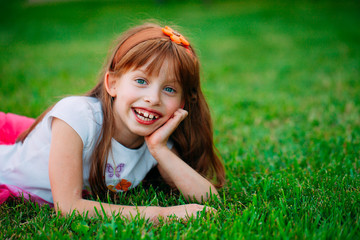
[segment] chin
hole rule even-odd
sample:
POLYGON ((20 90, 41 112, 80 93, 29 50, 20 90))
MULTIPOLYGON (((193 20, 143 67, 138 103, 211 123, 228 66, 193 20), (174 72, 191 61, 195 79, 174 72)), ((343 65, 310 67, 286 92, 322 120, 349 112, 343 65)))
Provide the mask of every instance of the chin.
POLYGON ((136 128, 135 130, 134 128, 132 132, 137 135, 143 137, 149 136, 150 135, 156 131, 156 129, 142 129, 136 128))

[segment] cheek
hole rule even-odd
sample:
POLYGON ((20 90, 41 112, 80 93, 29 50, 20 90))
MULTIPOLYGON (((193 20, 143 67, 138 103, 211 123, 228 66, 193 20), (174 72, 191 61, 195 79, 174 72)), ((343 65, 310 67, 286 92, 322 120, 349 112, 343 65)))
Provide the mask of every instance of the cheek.
POLYGON ((171 116, 177 109, 178 111, 178 109, 183 107, 182 105, 182 101, 180 100, 174 100, 170 102, 168 106, 168 110, 170 114, 171 112, 171 116))
POLYGON ((132 88, 126 88, 126 90, 125 91, 121 91, 120 95, 119 93, 117 97, 117 98, 123 102, 131 102, 138 98, 138 92, 133 90, 132 88))
POLYGON ((117 112, 118 110, 119 114, 125 114, 134 103, 136 100, 137 99, 134 92, 129 91, 126 91, 119 93, 115 99, 114 106, 117 112))

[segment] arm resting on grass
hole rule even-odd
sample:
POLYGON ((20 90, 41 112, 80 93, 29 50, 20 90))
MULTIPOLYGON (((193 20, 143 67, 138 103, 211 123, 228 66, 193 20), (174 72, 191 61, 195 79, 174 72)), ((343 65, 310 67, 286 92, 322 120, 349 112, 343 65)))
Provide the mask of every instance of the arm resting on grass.
POLYGON ((181 159, 178 156, 175 149, 171 150, 167 147, 167 142, 170 136, 180 123, 183 120, 187 117, 188 112, 180 108, 179 108, 169 120, 165 124, 150 135, 145 138, 149 150, 158 163, 158 168, 161 175, 170 186, 176 186, 187 199, 195 199, 200 202, 209 198, 211 193, 219 197, 217 190, 212 184, 181 159))
MULTIPOLYGON (((52 122, 52 136, 49 160, 49 174, 52 193, 54 202, 55 210, 65 214, 71 213, 74 209, 81 213, 88 212, 90 217, 96 215, 95 207, 100 214, 102 214, 102 209, 99 202, 82 199, 81 194, 82 194, 83 178, 82 160, 83 144, 79 135, 66 123, 60 119, 54 118, 52 122)), ((171 207, 141 206, 127 206, 103 203, 102 206, 104 208, 106 215, 110 216, 114 213, 119 213, 123 216, 129 218, 140 213, 141 216, 154 221, 160 216, 165 217, 174 214, 181 218, 186 218, 187 216, 196 215, 196 212, 203 210, 204 206, 195 204, 183 205, 171 207)))
POLYGON ((160 173, 164 179, 170 186, 174 186, 181 191, 181 192, 187 200, 191 200, 195 199, 199 202, 203 201, 207 201, 211 194, 217 196, 215 197, 220 197, 216 189, 207 179, 202 176, 181 159, 178 156, 175 149, 169 149, 164 147, 164 148, 157 150, 156 153, 153 153, 158 162, 158 168, 160 173))

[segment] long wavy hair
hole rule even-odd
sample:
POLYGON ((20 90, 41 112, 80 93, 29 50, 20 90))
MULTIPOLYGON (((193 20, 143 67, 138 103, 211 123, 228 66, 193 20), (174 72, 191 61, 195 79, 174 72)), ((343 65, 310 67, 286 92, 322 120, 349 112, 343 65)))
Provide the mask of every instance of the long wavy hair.
MULTIPOLYGON (((199 61, 194 49, 190 47, 191 52, 182 46, 175 43, 169 39, 154 39, 145 41, 133 47, 120 59, 116 62, 113 61, 117 51, 127 39, 138 32, 150 27, 160 27, 154 24, 144 24, 133 28, 122 34, 107 61, 101 73, 98 83, 92 90, 85 94, 85 96, 95 97, 102 103, 103 117, 103 124, 101 129, 101 133, 91 158, 91 164, 89 182, 91 187, 92 193, 100 197, 104 196, 108 191, 104 180, 106 162, 111 150, 111 140, 115 132, 115 121, 112 108, 113 100, 106 90, 104 82, 104 77, 107 72, 116 77, 132 69, 140 68, 149 62, 146 70, 148 74, 158 74, 165 60, 169 63, 169 71, 174 71, 176 79, 180 84, 183 90, 183 98, 185 101, 184 109, 188 111, 188 115, 180 124, 171 136, 175 147, 181 159, 182 159, 200 174, 209 180, 218 188, 222 187, 225 182, 225 171, 221 160, 217 154, 213 141, 213 136, 212 123, 209 108, 202 92, 200 84, 199 61)), ((24 141, 27 136, 42 119, 51 108, 39 116, 32 126, 26 131, 20 135, 17 141, 24 141)))

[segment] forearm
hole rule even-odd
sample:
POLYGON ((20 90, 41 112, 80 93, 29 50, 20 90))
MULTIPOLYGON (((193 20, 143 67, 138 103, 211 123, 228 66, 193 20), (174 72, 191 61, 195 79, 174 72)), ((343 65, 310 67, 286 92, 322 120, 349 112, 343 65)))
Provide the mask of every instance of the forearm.
POLYGON ((104 213, 109 217, 116 214, 120 213, 120 215, 129 219, 136 216, 138 214, 146 219, 150 219, 152 221, 156 221, 158 217, 162 216, 165 217, 164 212, 162 207, 152 206, 131 206, 111 204, 107 203, 88 200, 82 199, 77 199, 79 200, 74 200, 70 202, 61 204, 57 203, 55 207, 56 211, 60 211, 62 215, 71 214, 75 210, 80 214, 87 213, 91 217, 95 216, 98 214, 104 215, 104 213))
POLYGON ((173 152, 167 148, 163 148, 152 152, 153 155, 157 161, 162 170, 166 172, 166 174, 187 199, 196 199, 197 201, 206 200, 210 197, 210 194, 214 194, 218 196, 218 193, 216 189, 207 179, 202 176, 187 164, 181 159, 173 152))
POLYGON ((170 216, 175 216, 181 219, 185 220, 192 216, 196 217, 196 213, 204 210, 212 212, 216 212, 216 210, 210 207, 206 207, 202 205, 194 204, 180 205, 168 207, 146 206, 128 206, 111 204, 105 203, 100 203, 95 201, 80 199, 75 201, 71 201, 71 208, 69 202, 66 203, 69 205, 63 204, 56 204, 55 208, 58 213, 61 210, 62 215, 71 214, 75 210, 79 214, 87 213, 90 217, 98 215, 96 214, 104 215, 104 211, 108 217, 118 214, 130 220, 139 214, 141 218, 149 219, 150 221, 157 222, 159 218, 166 218, 170 216))

